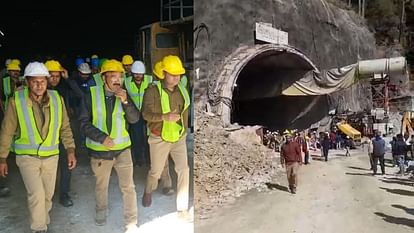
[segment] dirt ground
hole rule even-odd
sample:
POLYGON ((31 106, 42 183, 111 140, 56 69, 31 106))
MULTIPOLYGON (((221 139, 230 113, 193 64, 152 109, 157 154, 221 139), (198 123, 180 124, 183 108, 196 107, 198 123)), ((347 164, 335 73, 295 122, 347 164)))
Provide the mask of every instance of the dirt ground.
MULTIPOLYGON (((74 206, 67 208, 60 205, 58 201, 58 193, 56 189, 54 200, 54 205, 51 212, 51 222, 48 232, 53 233, 61 232, 68 233, 77 232, 98 233, 119 233, 124 232, 123 225, 122 198, 118 185, 116 173, 114 169, 110 180, 109 193, 109 214, 106 226, 96 226, 94 222, 95 210, 95 198, 94 194, 95 180, 89 164, 89 160, 85 154, 78 154, 78 167, 72 172, 71 195, 74 202, 74 206)), ((153 193, 153 203, 151 207, 147 208, 142 207, 141 203, 147 171, 149 167, 140 167, 136 166, 134 169, 134 174, 138 203, 138 219, 141 232, 166 232, 164 231, 189 233, 194 231, 193 223, 183 223, 177 220, 176 215, 176 195, 168 196, 162 195, 160 191, 153 193)), ((11 190, 11 196, 4 198, 0 198, 0 233, 23 233, 30 232, 26 195, 26 191, 20 175, 14 162, 12 159, 9 163, 9 170, 8 184, 11 190)), ((192 169, 193 159, 193 150, 192 135, 188 135, 187 143, 188 147, 189 163, 192 169)), ((193 207, 193 189, 192 182, 190 182, 190 207, 193 207)), ((171 168, 170 172, 172 176, 175 188, 176 178, 172 163, 170 163, 171 168)), ((190 178, 192 181, 193 173, 191 168, 190 178)))
MULTIPOLYGON (((319 157, 315 157, 310 165, 302 166, 299 173, 300 177, 297 194, 290 194, 287 190, 287 181, 285 177, 278 177, 273 185, 273 190, 264 192, 251 192, 241 197, 231 206, 224 207, 217 211, 213 218, 202 220, 197 220, 195 224, 195 232, 200 233, 232 232, 245 233, 273 233, 277 232, 284 233, 292 232, 299 233, 342 233, 359 232, 363 233, 414 232, 414 208, 413 204, 414 190, 414 181, 407 176, 402 177, 395 175, 398 169, 391 166, 390 161, 386 161, 386 175, 373 176, 369 168, 369 161, 366 152, 359 150, 351 150, 352 157, 343 157, 344 151, 333 151, 333 155, 328 162, 321 161, 319 157)), ((385 156, 389 159, 390 155, 385 156)))

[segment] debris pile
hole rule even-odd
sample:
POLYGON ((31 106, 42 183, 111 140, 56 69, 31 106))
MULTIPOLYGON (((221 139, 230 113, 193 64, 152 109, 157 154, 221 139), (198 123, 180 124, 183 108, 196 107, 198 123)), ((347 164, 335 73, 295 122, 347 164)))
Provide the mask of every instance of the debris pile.
POLYGON ((230 128, 224 128, 219 117, 197 110, 196 117, 197 126, 194 139, 195 144, 194 153, 195 158, 194 163, 195 185, 195 202, 198 218, 208 218, 212 210, 224 204, 231 203, 237 197, 249 190, 254 189, 263 190, 267 189, 265 183, 270 182, 275 174, 277 165, 276 153, 262 145, 260 138, 255 132, 258 127, 243 127, 234 125, 230 128))

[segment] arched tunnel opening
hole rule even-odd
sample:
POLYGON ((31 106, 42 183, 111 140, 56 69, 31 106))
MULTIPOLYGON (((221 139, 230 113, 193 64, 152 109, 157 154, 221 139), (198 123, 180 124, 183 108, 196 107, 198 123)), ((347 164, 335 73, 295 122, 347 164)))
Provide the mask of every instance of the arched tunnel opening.
POLYGON ((282 91, 304 76, 306 73, 315 69, 309 60, 305 58, 302 54, 276 50, 262 52, 249 61, 240 71, 234 86, 232 98, 231 123, 237 123, 240 125, 260 125, 272 130, 295 129, 304 129, 310 127, 313 123, 317 122, 329 113, 329 107, 328 96, 324 95, 318 96, 288 96, 282 95, 282 91))

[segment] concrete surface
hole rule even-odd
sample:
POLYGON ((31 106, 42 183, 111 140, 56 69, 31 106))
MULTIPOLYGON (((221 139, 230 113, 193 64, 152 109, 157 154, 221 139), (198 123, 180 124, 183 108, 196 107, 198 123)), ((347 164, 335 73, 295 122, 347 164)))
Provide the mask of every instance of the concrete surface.
MULTIPOLYGON (((72 172, 72 185, 70 193, 74 202, 74 206, 67 208, 60 205, 58 201, 58 186, 54 197, 54 205, 51 212, 51 222, 48 233, 70 233, 74 232, 95 233, 119 233, 124 232, 123 225, 122 196, 118 186, 118 179, 114 170, 110 179, 109 194, 109 214, 106 226, 96 226, 94 222, 95 210, 95 180, 86 154, 78 154, 78 167, 72 172)), ((176 217, 176 195, 170 196, 162 195, 160 191, 153 193, 153 205, 148 208, 144 208, 141 203, 148 167, 140 167, 136 166, 134 169, 134 174, 138 203, 138 219, 140 227, 140 232, 165 232, 167 228, 169 232, 177 232, 188 233, 193 232, 193 223, 182 223, 176 217)), ((9 172, 8 183, 11 190, 11 196, 4 198, 0 198, 0 233, 27 233, 31 232, 29 226, 26 193, 20 174, 12 157, 9 160, 9 172)), ((192 152, 193 148, 192 137, 192 133, 187 139, 191 181, 193 176, 193 156, 192 152)), ((170 170, 173 180, 173 187, 176 187, 176 178, 172 163, 170 163, 171 168, 170 170)), ((190 182, 190 207, 193 207, 193 189, 192 182, 190 182)))
POLYGON ((333 154, 328 162, 321 161, 319 156, 315 156, 310 165, 302 166, 300 170, 299 184, 296 196, 287 192, 287 181, 285 177, 280 177, 282 182, 273 184, 273 190, 266 192, 252 192, 241 197, 235 204, 221 209, 210 219, 197 221, 195 231, 199 233, 227 232, 250 233, 270 233, 277 232, 286 233, 290 232, 301 233, 342 233, 359 232, 363 233, 414 232, 414 212, 412 201, 414 194, 414 181, 408 177, 395 175, 398 169, 390 165, 389 160, 391 155, 387 154, 386 175, 373 176, 369 168, 369 163, 367 154, 361 150, 351 150, 352 156, 347 158, 339 151, 332 151, 333 154))

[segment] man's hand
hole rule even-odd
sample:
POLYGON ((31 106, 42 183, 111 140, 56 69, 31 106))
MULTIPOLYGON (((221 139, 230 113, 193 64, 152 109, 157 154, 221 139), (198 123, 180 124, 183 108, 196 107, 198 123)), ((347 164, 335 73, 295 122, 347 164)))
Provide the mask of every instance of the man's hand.
POLYGON ((107 136, 104 141, 103 144, 105 146, 109 148, 113 147, 114 145, 114 143, 112 139, 108 136, 107 136))
POLYGON ((163 115, 162 118, 165 122, 166 121, 176 122, 181 119, 181 115, 179 114, 177 110, 175 110, 171 112, 163 115))
POLYGON ((8 167, 7 163, 0 163, 0 176, 2 177, 6 177, 8 174, 8 167))
POLYGON ((115 96, 120 98, 120 99, 122 103, 127 102, 127 94, 126 90, 125 90, 121 88, 120 88, 115 92, 115 96))
POLYGON ((68 71, 63 67, 60 68, 62 69, 61 74, 62 78, 67 79, 69 78, 68 71))
POLYGON ((67 157, 68 161, 68 166, 69 170, 71 170, 75 168, 77 163, 76 157, 74 152, 69 153, 67 154, 68 158, 67 157))

